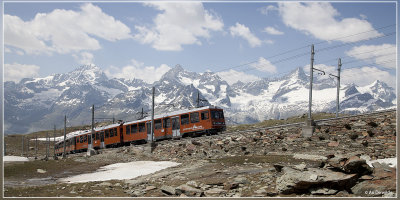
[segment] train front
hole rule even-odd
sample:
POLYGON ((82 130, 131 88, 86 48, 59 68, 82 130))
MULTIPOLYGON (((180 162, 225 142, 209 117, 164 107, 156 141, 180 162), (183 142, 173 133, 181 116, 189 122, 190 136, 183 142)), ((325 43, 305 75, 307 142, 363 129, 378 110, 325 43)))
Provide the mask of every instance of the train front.
POLYGON ((217 132, 221 132, 226 130, 226 128, 224 116, 223 109, 211 109, 211 115, 212 129, 216 130, 217 132))

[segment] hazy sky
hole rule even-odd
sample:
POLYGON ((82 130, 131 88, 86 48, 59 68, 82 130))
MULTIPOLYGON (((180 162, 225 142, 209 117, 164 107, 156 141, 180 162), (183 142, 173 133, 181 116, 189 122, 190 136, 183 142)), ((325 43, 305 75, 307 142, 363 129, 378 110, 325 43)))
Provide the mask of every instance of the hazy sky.
POLYGON ((4 77, 6 81, 18 81, 26 77, 44 77, 52 74, 69 72, 83 64, 95 64, 104 70, 109 77, 128 78, 138 78, 150 83, 156 80, 164 73, 179 63, 186 70, 197 72, 214 71, 231 84, 239 80, 244 82, 266 77, 280 76, 298 67, 305 67, 307 74, 310 61, 310 45, 315 44, 315 67, 336 74, 337 59, 342 57, 343 83, 354 82, 359 85, 369 84, 377 78, 395 87, 396 59, 396 2, 390 2, 310 2, 306 3, 294 2, 143 2, 89 2, 4 2, 4 77))

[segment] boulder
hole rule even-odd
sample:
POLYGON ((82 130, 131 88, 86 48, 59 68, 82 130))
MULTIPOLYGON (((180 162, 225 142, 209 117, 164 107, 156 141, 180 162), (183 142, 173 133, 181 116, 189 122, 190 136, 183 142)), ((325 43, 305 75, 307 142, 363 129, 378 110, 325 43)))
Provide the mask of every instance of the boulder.
POLYGON ((370 174, 372 173, 372 169, 369 166, 364 159, 361 159, 357 156, 353 156, 349 158, 348 158, 344 164, 343 166, 343 170, 347 173, 356 173, 361 175, 370 174))
POLYGON ((178 195, 182 194, 182 193, 186 195, 187 196, 201 196, 203 193, 203 191, 199 189, 189 186, 185 184, 178 186, 175 190, 178 195))
POLYGON ((175 195, 176 193, 176 189, 173 187, 164 185, 161 187, 161 191, 166 194, 169 195, 175 195))
POLYGON ((338 154, 331 158, 326 163, 332 167, 333 167, 346 173, 355 173, 361 175, 371 174, 372 170, 366 162, 366 160, 362 159, 359 157, 355 155, 349 157, 344 155, 338 154))
POLYGON ((318 188, 327 188, 331 189, 340 190, 351 187, 356 184, 357 178, 357 174, 346 174, 341 172, 337 172, 326 169, 311 168, 306 171, 301 171, 286 167, 284 167, 283 170, 284 174, 276 179, 276 188, 278 192, 283 194, 300 193, 307 193, 309 189, 317 187, 318 188))

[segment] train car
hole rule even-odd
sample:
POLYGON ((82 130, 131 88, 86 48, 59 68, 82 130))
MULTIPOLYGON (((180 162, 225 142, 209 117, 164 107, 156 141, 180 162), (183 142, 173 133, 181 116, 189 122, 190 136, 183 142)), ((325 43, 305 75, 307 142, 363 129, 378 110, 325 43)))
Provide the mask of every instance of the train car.
POLYGON ((90 132, 91 131, 87 130, 85 131, 79 135, 78 135, 74 137, 76 141, 75 151, 78 152, 86 151, 88 147, 88 135, 90 132))
POLYGON ((110 147, 120 146, 123 140, 123 128, 122 126, 123 124, 114 125, 116 124, 105 127, 101 130, 100 131, 100 143, 104 142, 103 146, 102 144, 101 147, 101 148, 110 147))
MULTIPOLYGON (((66 138, 65 147, 65 151, 67 154, 71 153, 75 153, 76 148, 75 137, 71 137, 67 139, 66 138)), ((56 143, 56 155, 62 155, 64 152, 64 141, 63 141, 56 143)))
POLYGON ((142 142, 146 142, 147 138, 146 125, 146 121, 142 120, 141 121, 137 121, 126 123, 123 126, 123 132, 122 130, 123 136, 123 143, 130 143, 132 142, 137 143, 142 142))
MULTIPOLYGON (((159 140, 173 138, 178 138, 186 136, 192 136, 204 134, 204 133, 211 134, 224 131, 226 128, 223 109, 211 106, 183 110, 154 116, 154 140, 159 140)), ((147 140, 151 140, 151 121, 150 116, 141 120, 125 123, 123 127, 124 143, 147 140)))

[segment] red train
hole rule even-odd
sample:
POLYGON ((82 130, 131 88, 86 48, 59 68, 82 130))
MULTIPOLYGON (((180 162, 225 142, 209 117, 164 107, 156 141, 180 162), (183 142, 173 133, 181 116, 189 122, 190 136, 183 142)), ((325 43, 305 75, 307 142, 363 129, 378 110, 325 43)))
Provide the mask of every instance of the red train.
MULTIPOLYGON (((208 106, 194 109, 178 111, 154 116, 154 136, 153 140, 158 140, 174 138, 179 138, 187 136, 192 136, 204 134, 212 134, 226 130, 224 115, 223 111, 224 110, 216 107, 208 106)), ((96 128, 92 135, 91 130, 73 132, 68 134, 66 141, 66 152, 71 153, 86 151, 91 142, 92 148, 96 149, 120 146, 132 143, 144 143, 151 140, 151 119, 148 117, 145 119, 117 124, 113 124, 105 127, 96 128)), ((64 141, 60 141, 55 146, 57 155, 61 155, 64 151, 64 141)))

